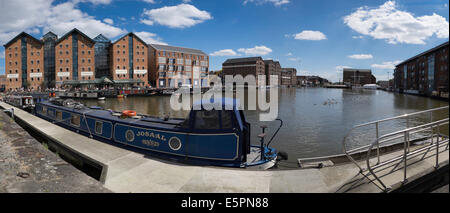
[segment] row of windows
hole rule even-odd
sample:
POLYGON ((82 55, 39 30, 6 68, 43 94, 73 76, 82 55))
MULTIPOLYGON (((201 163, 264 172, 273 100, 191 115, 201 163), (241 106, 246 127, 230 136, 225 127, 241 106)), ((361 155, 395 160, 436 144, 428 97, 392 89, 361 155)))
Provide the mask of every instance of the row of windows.
POLYGON ((189 54, 179 53, 174 52, 170 52, 162 51, 163 52, 158 52, 158 56, 162 56, 165 57, 165 56, 170 57, 180 57, 184 58, 186 56, 186 58, 190 59, 199 60, 204 60, 206 58, 207 61, 209 57, 207 56, 201 56, 189 54))
MULTIPOLYGON (((40 71, 39 67, 36 71, 38 74, 40 71)), ((34 73, 34 69, 30 69, 31 73, 34 73)), ((9 70, 9 74, 12 74, 12 70, 9 70)), ((15 70, 15 73, 18 73, 18 70, 15 70)))
MULTIPOLYGON (((145 59, 141 59, 137 58, 136 61, 139 62, 145 62, 145 59)), ((119 58, 117 58, 117 62, 120 62, 122 60, 119 58)), ((123 58, 122 61, 125 62, 126 62, 126 58, 123 58)))
MULTIPOLYGON (((126 53, 125 49, 124 51, 122 51, 123 54, 127 54, 126 53)), ((141 51, 142 55, 146 55, 145 54, 144 50, 142 53, 141 51)), ((140 55, 140 52, 136 52, 137 55, 140 55)), ((119 51, 118 49, 117 54, 120 54, 120 50, 119 51)))
MULTIPOLYGON (((71 46, 69 44, 65 44, 65 47, 68 48, 71 46)), ((61 44, 60 43, 59 48, 63 48, 63 44, 61 44)), ((81 47, 84 48, 85 46, 85 44, 81 44, 81 47)))
MULTIPOLYGON (((47 115, 51 117, 56 118, 56 120, 61 121, 63 120, 63 114, 62 112, 57 110, 53 111, 54 110, 48 110, 47 107, 42 107, 39 113, 43 115, 47 115)), ((80 127, 81 121, 81 116, 79 115, 70 114, 70 125, 77 127, 80 127)), ((99 135, 101 135, 103 131, 103 122, 99 121, 95 121, 95 123, 94 132, 99 135)))
MULTIPOLYGON (((37 51, 36 53, 39 57, 40 55, 40 51, 37 51)), ((30 54, 32 57, 34 54, 34 52, 31 51, 30 54)), ((8 57, 12 57, 12 53, 7 54, 10 56, 8 57)), ((15 53, 14 56, 17 57, 18 55, 18 53, 15 53)))
MULTIPOLYGON (((124 74, 123 75, 117 74, 117 76, 116 74, 117 78, 122 78, 120 77, 125 78, 128 76, 124 74)), ((145 74, 137 74, 136 76, 139 78, 144 77, 147 75, 145 74)))
MULTIPOLYGON (((81 71, 87 71, 85 70, 90 71, 93 69, 90 67, 86 67, 88 68, 83 67, 82 66, 81 71)), ((71 69, 67 67, 65 68, 66 72, 69 72, 70 70, 71 69)), ((59 71, 62 72, 63 72, 63 68, 60 68, 59 71)))
MULTIPOLYGON (((141 68, 145 70, 147 68, 144 66, 142 67, 138 66, 137 65, 136 70, 140 70, 141 68)), ((123 66, 124 71, 126 69, 128 68, 125 66, 123 66)), ((117 66, 117 69, 121 69, 120 66, 117 66)))
MULTIPOLYGON (((140 45, 136 46, 136 49, 141 49, 139 48, 144 49, 145 49, 145 46, 138 46, 140 45)), ((115 46, 118 48, 120 48, 122 46, 118 44, 118 45, 115 46)), ((126 45, 122 45, 123 48, 126 48, 126 45)))

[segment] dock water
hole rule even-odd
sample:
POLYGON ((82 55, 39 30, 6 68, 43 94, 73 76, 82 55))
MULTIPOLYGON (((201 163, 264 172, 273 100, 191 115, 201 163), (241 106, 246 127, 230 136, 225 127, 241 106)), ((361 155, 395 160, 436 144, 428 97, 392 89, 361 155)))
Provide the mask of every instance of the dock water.
MULTIPOLYGON (((14 108, 14 117, 23 124, 33 129, 41 135, 64 147, 77 155, 98 165, 101 169, 100 181, 105 188, 113 192, 154 193, 202 192, 207 193, 309 193, 362 192, 385 192, 370 180, 370 175, 361 173, 358 167, 349 162, 335 164, 327 167, 286 170, 278 170, 254 171, 246 169, 193 166, 183 165, 157 159, 116 146, 97 141, 70 131, 0 101, 0 107, 6 109, 14 108)), ((435 158, 431 157, 421 159, 408 167, 408 184, 425 176, 446 168, 448 178, 448 160, 449 156, 448 149, 444 147, 439 155, 439 168, 435 168, 435 158)), ((382 179, 392 190, 399 189, 406 185, 399 176, 403 175, 400 164, 392 170, 385 170, 382 179)), ((403 149, 380 156, 386 159, 403 152, 403 149)), ((365 161, 360 163, 364 165, 365 161)))

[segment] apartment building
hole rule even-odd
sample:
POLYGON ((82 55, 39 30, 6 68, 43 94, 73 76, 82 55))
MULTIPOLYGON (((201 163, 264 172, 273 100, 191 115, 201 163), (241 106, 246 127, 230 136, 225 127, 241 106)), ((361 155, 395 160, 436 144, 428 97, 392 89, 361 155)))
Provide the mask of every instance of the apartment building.
POLYGON ((55 45, 55 54, 56 82, 56 87, 61 87, 65 81, 95 80, 95 41, 77 29, 74 29, 58 39, 55 45))
POLYGON ((427 95, 440 95, 440 93, 448 93, 448 87, 449 89, 448 81, 449 71, 448 67, 449 61, 448 57, 449 55, 449 42, 446 42, 406 60, 397 65, 394 72, 394 89, 398 92, 427 95))
POLYGON ((372 75, 372 71, 369 69, 344 69, 343 72, 343 82, 350 85, 355 86, 362 86, 366 84, 376 84, 376 78, 372 75))
MULTIPOLYGON (((279 82, 275 82, 271 83, 270 81, 270 77, 273 76, 278 76, 278 81, 281 78, 280 73, 277 72, 277 67, 276 63, 272 60, 264 60, 265 68, 266 84, 268 85, 277 83, 279 82)), ((280 85, 279 83, 278 85, 280 85)))
POLYGON ((281 75, 281 85, 286 86, 293 86, 297 85, 297 70, 294 68, 282 68, 281 75))
POLYGON ((151 84, 159 88, 177 88, 183 85, 189 85, 195 87, 199 86, 204 87, 208 87, 209 85, 208 75, 209 71, 209 56, 200 50, 188 48, 170 46, 155 44, 149 44, 149 59, 150 77, 149 77, 151 84))
POLYGON ((121 82, 127 84, 132 84, 136 86, 149 86, 149 75, 148 70, 149 64, 148 60, 149 49, 147 44, 141 39, 133 33, 128 33, 128 34, 119 39, 111 45, 111 73, 112 79, 116 82, 121 82))
POLYGON ((5 49, 5 71, 7 80, 6 81, 6 90, 27 89, 40 89, 44 81, 44 44, 43 42, 24 32, 22 32, 6 44, 4 45, 5 49))
POLYGON ((262 82, 268 82, 265 80, 267 80, 265 74, 265 63, 262 57, 250 57, 246 58, 239 58, 229 59, 225 61, 222 65, 222 74, 223 76, 230 75, 234 76, 237 75, 241 75, 245 78, 247 75, 251 75, 255 76, 256 80, 256 86, 266 86, 267 83, 262 84, 264 83, 262 82), (259 76, 263 75, 265 79, 260 79, 259 76))

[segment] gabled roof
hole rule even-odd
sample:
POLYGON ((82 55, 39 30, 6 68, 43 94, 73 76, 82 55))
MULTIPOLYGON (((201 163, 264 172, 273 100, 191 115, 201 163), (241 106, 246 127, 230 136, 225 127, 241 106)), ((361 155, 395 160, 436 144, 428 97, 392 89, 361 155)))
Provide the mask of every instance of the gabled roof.
POLYGON ((141 42, 145 44, 148 44, 140 38, 135 34, 133 32, 129 32, 131 33, 128 33, 115 41, 115 42, 112 43, 115 44, 122 39, 130 35, 134 36, 135 37, 141 42))
POLYGON ((43 39, 50 36, 53 37, 57 37, 55 38, 59 37, 54 33, 50 31, 51 32, 49 32, 42 36, 42 40, 43 39))
POLYGON ((245 58, 238 58, 230 59, 226 60, 223 64, 234 63, 251 62, 255 61, 262 60, 262 57, 249 57, 245 58))
POLYGON ((159 51, 166 51, 184 53, 195 54, 199 55, 203 55, 207 56, 207 54, 200 50, 188 48, 178 47, 165 45, 155 44, 147 44, 150 46, 155 49, 159 51))
POLYGON ((27 33, 23 32, 19 34, 4 45, 5 48, 12 44, 14 42, 18 39, 22 37, 29 37, 38 42, 42 44, 43 44, 43 42, 35 38, 27 33))
POLYGON ((111 42, 111 40, 104 36, 105 35, 100 34, 92 40, 95 40, 93 41, 100 42, 111 42))
POLYGON ((74 28, 74 29, 70 31, 64 35, 59 39, 56 41, 56 45, 57 44, 64 40, 70 35, 74 33, 77 33, 81 35, 86 38, 93 43, 95 43, 95 41, 85 34, 77 29, 78 28, 74 28))

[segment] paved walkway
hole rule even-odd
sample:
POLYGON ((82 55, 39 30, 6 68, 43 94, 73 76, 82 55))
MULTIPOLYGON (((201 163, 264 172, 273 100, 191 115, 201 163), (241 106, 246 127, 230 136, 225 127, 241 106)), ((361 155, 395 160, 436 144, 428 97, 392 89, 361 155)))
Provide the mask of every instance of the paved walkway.
POLYGON ((49 193, 71 193, 75 192, 88 193, 110 192, 110 190, 104 188, 102 184, 72 166, 61 159, 55 154, 44 148, 44 146, 31 136, 8 116, 0 110, 0 193, 38 193, 42 192, 49 193))

